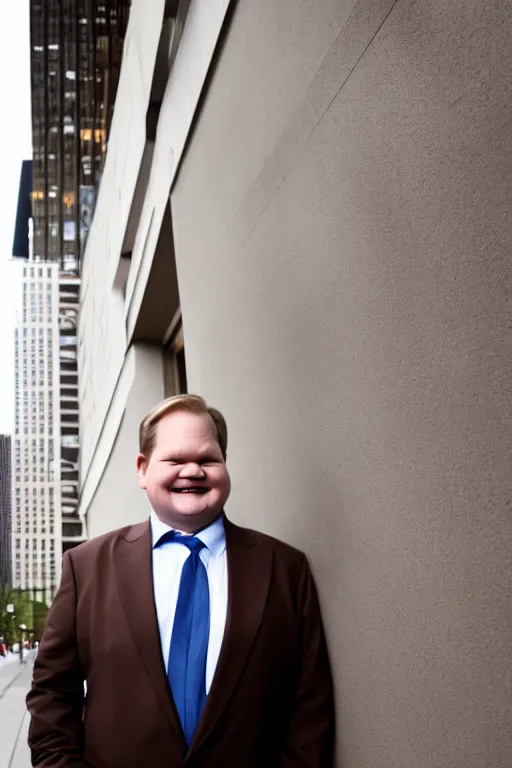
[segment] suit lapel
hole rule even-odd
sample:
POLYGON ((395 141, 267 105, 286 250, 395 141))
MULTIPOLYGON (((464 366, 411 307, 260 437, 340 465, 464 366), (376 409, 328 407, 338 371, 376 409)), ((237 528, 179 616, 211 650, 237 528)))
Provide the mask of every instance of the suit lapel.
POLYGON ((128 626, 140 657, 165 713, 174 729, 184 742, 182 730, 170 690, 162 657, 153 586, 150 521, 134 526, 122 533, 117 541, 114 556, 114 566, 118 592, 128 626))
POLYGON ((254 537, 251 531, 236 526, 225 519, 228 572, 228 608, 225 631, 219 659, 204 710, 190 750, 196 750, 212 731, 222 714, 243 671, 262 620, 270 584, 273 554, 273 548, 254 537))

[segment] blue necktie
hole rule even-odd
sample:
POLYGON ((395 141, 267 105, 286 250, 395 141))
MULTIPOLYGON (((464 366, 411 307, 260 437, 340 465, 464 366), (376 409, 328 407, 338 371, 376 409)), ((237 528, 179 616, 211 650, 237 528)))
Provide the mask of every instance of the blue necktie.
POLYGON ((165 539, 182 543, 191 551, 183 565, 169 653, 168 678, 173 696, 188 746, 190 746, 206 700, 206 667, 209 638, 210 619, 209 590, 206 569, 199 556, 199 552, 206 545, 197 538, 173 532, 171 537, 165 539))

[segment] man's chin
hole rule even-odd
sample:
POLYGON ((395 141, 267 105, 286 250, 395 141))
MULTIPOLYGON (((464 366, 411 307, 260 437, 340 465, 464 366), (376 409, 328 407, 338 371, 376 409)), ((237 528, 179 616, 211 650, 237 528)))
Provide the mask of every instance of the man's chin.
POLYGON ((213 507, 205 497, 197 496, 185 496, 181 496, 169 506, 176 514, 190 515, 207 514, 213 507))
POLYGON ((218 518, 222 512, 222 508, 212 507, 195 507, 182 505, 184 506, 175 506, 159 511, 155 510, 159 518, 168 525, 179 530, 186 532, 194 532, 211 524, 214 520, 218 518))

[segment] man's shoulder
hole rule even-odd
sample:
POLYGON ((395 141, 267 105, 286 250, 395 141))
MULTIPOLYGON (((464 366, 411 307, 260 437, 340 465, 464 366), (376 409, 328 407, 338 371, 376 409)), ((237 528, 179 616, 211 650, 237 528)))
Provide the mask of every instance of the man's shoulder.
POLYGON ((125 526, 105 533, 87 540, 72 549, 69 554, 74 561, 88 560, 90 558, 94 558, 103 553, 111 553, 117 543, 121 538, 131 542, 142 537, 149 532, 149 522, 145 521, 137 524, 125 526))
POLYGON ((303 564, 306 559, 306 555, 302 551, 291 544, 269 534, 246 527, 236 525, 230 522, 229 525, 238 532, 238 537, 265 547, 269 547, 273 549, 277 559, 287 561, 298 564, 303 564))

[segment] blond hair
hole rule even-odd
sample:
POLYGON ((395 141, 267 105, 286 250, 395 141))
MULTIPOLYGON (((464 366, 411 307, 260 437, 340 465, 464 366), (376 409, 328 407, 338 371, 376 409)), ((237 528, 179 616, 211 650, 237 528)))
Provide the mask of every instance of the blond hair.
POLYGON ((211 418, 219 445, 224 459, 226 459, 227 451, 227 426, 223 415, 216 409, 207 405, 206 401, 199 395, 183 394, 167 398, 157 405, 144 416, 140 424, 139 435, 139 443, 140 451, 148 460, 155 446, 157 426, 159 421, 168 414, 175 411, 185 411, 190 413, 207 415, 211 418))

